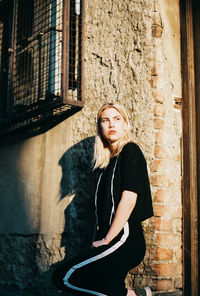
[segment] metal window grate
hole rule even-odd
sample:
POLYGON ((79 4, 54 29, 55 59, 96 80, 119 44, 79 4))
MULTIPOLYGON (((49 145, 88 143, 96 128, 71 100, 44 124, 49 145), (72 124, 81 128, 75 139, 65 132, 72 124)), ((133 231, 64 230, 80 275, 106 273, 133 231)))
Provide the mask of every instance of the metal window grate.
POLYGON ((40 0, 36 1, 28 0, 18 0, 16 7, 16 15, 15 38, 14 42, 16 47, 15 51, 13 71, 13 100, 14 110, 17 110, 17 114, 21 110, 25 110, 27 106, 33 105, 35 103, 54 97, 61 95, 61 68, 62 46, 62 1, 53 1, 40 0))
MULTIPOLYGON (((7 130, 14 130, 25 127, 29 128, 34 125, 39 127, 41 122, 50 120, 55 121, 55 118, 74 108, 81 107, 83 103, 81 94, 82 70, 82 0, 15 0, 12 12, 12 22, 11 43, 8 49, 8 64, 9 72, 7 80, 7 99, 8 121, 6 125, 7 130)), ((0 24, 0 33, 3 40, 3 29, 4 23, 0 24)), ((0 67, 2 62, 0 57, 0 67)))

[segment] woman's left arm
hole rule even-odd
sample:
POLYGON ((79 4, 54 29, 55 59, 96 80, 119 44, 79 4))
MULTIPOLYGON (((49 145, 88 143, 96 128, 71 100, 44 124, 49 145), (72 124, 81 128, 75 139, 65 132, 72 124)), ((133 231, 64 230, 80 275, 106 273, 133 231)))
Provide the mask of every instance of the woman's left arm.
POLYGON ((116 211, 113 221, 109 230, 106 236, 106 237, 101 240, 95 241, 92 243, 93 247, 98 247, 100 246, 109 244, 120 232, 123 228, 125 224, 128 220, 135 206, 137 199, 137 193, 130 191, 125 191, 127 190, 123 191, 122 196, 116 211))

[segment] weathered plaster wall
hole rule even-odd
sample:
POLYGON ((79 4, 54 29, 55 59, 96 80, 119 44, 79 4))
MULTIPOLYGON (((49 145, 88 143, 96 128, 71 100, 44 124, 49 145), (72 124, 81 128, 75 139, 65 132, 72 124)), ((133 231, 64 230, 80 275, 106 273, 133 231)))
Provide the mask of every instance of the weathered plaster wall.
POLYGON ((95 119, 98 108, 106 101, 118 101, 126 106, 132 126, 132 133, 135 140, 141 147, 148 162, 154 202, 155 217, 144 223, 147 243, 147 255, 142 263, 136 270, 132 270, 127 279, 128 284, 144 285, 149 284, 155 290, 173 291, 182 287, 181 266, 181 191, 180 187, 181 175, 180 167, 181 161, 180 148, 181 126, 181 114, 174 107, 174 97, 181 97, 180 48, 178 1, 162 0, 158 1, 138 0, 110 1, 85 0, 86 17, 85 22, 85 83, 84 87, 85 97, 85 105, 81 111, 44 134, 27 140, 3 147, 0 154, 0 180, 1 192, 0 225, 1 240, 0 251, 0 263, 3 267, 0 273, 0 285, 5 286, 16 286, 22 289, 43 289, 40 295, 57 295, 50 283, 51 270, 57 262, 62 260, 65 256, 69 258, 88 248, 92 235, 91 223, 92 219, 92 200, 96 176, 92 173, 90 164, 92 152, 93 137, 95 133, 95 119))

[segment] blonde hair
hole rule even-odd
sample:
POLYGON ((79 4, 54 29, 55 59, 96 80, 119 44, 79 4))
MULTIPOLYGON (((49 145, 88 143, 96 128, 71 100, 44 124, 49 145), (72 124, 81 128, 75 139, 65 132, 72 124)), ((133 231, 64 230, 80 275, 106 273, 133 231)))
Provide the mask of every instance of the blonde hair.
POLYGON ((100 109, 97 115, 97 134, 95 138, 94 150, 93 161, 94 169, 99 167, 100 168, 104 168, 109 164, 110 160, 111 157, 116 156, 120 153, 124 145, 131 141, 130 130, 130 126, 127 114, 123 106, 117 103, 105 103, 100 109), (127 124, 127 130, 126 128, 124 134, 123 138, 116 142, 115 149, 111 152, 109 145, 109 144, 105 138, 103 137, 101 129, 101 115, 104 110, 108 109, 111 108, 115 108, 122 116, 127 124))

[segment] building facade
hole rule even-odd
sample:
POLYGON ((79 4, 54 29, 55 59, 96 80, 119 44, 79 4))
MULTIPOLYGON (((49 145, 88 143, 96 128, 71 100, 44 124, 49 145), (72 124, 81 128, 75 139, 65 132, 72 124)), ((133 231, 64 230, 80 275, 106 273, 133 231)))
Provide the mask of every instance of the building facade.
MULTIPOLYGON (((199 110, 198 97, 194 96, 190 103, 191 91, 198 83, 194 76, 198 62, 197 55, 192 69, 188 61, 194 60, 193 50, 186 46, 190 33, 189 28, 199 28, 195 19, 198 9, 192 6, 192 1, 184 1, 180 4, 178 0, 130 0, 118 1, 112 0, 56 1, 52 0, 30 1, 27 11, 30 21, 28 33, 23 29, 27 20, 20 21, 20 6, 27 1, 12 1, 6 24, 2 13, 0 22, 1 54, 0 60, 2 88, 1 111, 0 186, 1 190, 0 205, 0 287, 36 291, 40 295, 58 295, 51 282, 51 274, 56 265, 66 258, 71 258, 89 247, 93 231, 92 226, 93 216, 91 210, 96 178, 92 170, 91 164, 97 111, 104 102, 118 102, 124 105, 128 113, 134 141, 139 144, 147 160, 154 206, 154 217, 144 222, 144 226, 147 249, 145 258, 139 266, 128 273, 126 281, 127 286, 142 286, 149 285, 155 293, 191 296, 198 295, 198 246, 198 148, 199 142, 190 139, 198 139, 198 119, 195 114, 199 110), (10 21, 10 14, 14 22, 10 27, 12 48, 3 38, 6 26, 10 21), (185 74, 193 78, 193 85, 186 79, 185 74), (5 49, 9 49, 9 54, 4 55, 5 49), (187 129, 192 122, 196 125, 187 129), (7 100, 12 98, 8 107, 7 100), (190 174, 186 174, 189 165, 190 174), (194 269, 195 276, 191 275, 194 269)), ((5 1, 0 1, 2 12, 5 7, 5 1)))

